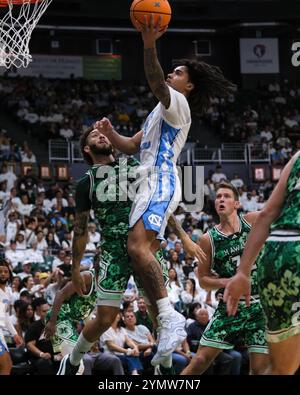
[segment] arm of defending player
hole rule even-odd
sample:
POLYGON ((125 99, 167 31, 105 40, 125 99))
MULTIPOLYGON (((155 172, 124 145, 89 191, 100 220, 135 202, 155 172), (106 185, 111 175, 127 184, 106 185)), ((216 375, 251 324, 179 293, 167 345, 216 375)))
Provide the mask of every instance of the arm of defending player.
POLYGON ((77 211, 75 215, 74 237, 73 241, 72 252, 73 259, 72 260, 72 281, 76 291, 82 297, 86 292, 86 288, 85 283, 82 278, 80 274, 80 263, 83 257, 88 239, 88 231, 87 227, 90 213, 90 211, 79 212, 77 211))
POLYGON ((84 295, 86 292, 86 288, 85 283, 83 279, 80 274, 80 264, 85 251, 86 246, 88 239, 88 229, 87 227, 89 219, 90 214, 91 204, 89 193, 90 187, 90 179, 88 174, 77 183, 75 196, 76 208, 74 231, 73 243, 72 248, 72 281, 76 291, 80 296, 84 295))
POLYGON ((143 133, 141 130, 132 137, 126 137, 119 134, 114 128, 108 118, 102 118, 101 120, 96 122, 94 126, 96 128, 109 139, 112 145, 119 151, 128 155, 132 155, 139 152, 143 133))
POLYGON ((294 162, 298 154, 296 154, 289 162, 284 169, 282 173, 279 181, 262 211, 261 210, 249 234, 244 250, 239 267, 236 274, 231 280, 226 287, 224 295, 224 299, 227 304, 227 311, 229 315, 234 315, 237 310, 238 302, 241 296, 245 295, 247 304, 248 306, 250 303, 250 275, 253 263, 254 263, 269 234, 269 229, 271 224, 279 215, 285 200, 285 195, 287 181, 294 162))
POLYGON ((51 315, 49 320, 45 326, 45 333, 46 339, 48 339, 54 335, 56 331, 56 327, 57 317, 60 309, 65 300, 69 299, 76 291, 74 286, 72 282, 68 282, 65 286, 56 293, 55 297, 51 311, 51 315))
POLYGON ((147 80, 151 89, 153 93, 160 102, 167 108, 169 107, 170 103, 170 93, 169 88, 165 81, 164 73, 158 60, 156 46, 156 40, 162 36, 165 32, 167 28, 161 31, 160 32, 160 27, 161 19, 160 17, 156 25, 154 23, 154 19, 153 14, 149 20, 145 15, 145 22, 143 25, 139 24, 144 44, 144 68, 147 80))
POLYGON ((175 216, 172 214, 169 219, 168 224, 171 228, 172 227, 175 233, 180 239, 182 242, 184 251, 188 254, 195 258, 200 262, 202 262, 202 260, 206 259, 206 255, 200 246, 196 243, 192 241, 188 235, 183 229, 180 224, 177 220, 175 216))
POLYGON ((200 238, 199 245, 206 255, 206 258, 199 262, 198 267, 198 276, 199 282, 201 287, 208 291, 221 288, 224 288, 229 280, 228 278, 219 278, 214 275, 211 271, 212 256, 211 255, 212 251, 211 250, 211 246, 208 234, 205 234, 200 238))
MULTIPOLYGON (((61 307, 65 300, 67 300, 77 292, 74 285, 71 280, 61 289, 57 292, 54 301, 51 311, 51 316, 45 327, 45 331, 46 339, 48 339, 56 333, 56 327, 57 317, 61 307)), ((80 275, 85 283, 87 288, 91 283, 91 277, 87 272, 82 272, 80 275)))

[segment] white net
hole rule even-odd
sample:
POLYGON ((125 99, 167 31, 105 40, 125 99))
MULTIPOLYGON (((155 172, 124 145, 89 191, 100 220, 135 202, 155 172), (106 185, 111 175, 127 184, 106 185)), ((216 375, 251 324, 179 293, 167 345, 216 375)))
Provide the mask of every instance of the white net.
POLYGON ((27 67, 32 60, 32 58, 29 52, 29 43, 31 36, 33 30, 37 24, 40 18, 52 1, 53 0, 0 0, 0 67, 6 67, 8 70, 12 65, 18 68, 23 67, 27 67))

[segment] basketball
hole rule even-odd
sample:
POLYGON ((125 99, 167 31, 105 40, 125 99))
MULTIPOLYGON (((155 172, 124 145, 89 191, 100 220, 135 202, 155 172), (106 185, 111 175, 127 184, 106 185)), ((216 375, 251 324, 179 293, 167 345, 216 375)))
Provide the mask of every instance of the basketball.
POLYGON ((149 19, 152 13, 154 16, 154 23, 156 24, 161 15, 161 26, 160 30, 164 30, 164 28, 168 26, 171 18, 171 8, 168 0, 134 0, 131 6, 130 11, 130 17, 133 24, 137 29, 136 21, 138 21, 141 25, 145 25, 144 16, 147 15, 149 19))

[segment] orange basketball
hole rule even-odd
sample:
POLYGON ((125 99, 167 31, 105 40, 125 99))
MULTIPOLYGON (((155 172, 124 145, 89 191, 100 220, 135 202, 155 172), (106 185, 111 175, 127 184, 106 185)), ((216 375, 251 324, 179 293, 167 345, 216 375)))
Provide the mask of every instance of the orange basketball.
POLYGON ((159 16, 161 16, 161 30, 168 26, 171 18, 171 8, 169 4, 168 0, 134 0, 131 6, 130 11, 130 17, 133 24, 137 29, 136 21, 140 22, 140 24, 145 25, 144 16, 147 15, 148 21, 152 13, 154 16, 154 23, 157 23, 159 16))

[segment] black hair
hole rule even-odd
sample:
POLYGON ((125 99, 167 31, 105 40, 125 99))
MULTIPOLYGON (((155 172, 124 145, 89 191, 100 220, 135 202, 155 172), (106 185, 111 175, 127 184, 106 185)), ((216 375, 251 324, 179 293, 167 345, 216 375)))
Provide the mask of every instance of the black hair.
POLYGON ((31 305, 32 305, 34 311, 36 311, 37 307, 41 306, 42 305, 47 304, 47 303, 46 299, 42 297, 39 297, 34 299, 31 305))
POLYGON ((188 97, 188 101, 192 112, 197 115, 201 115, 207 111, 211 105, 211 98, 216 96, 221 97, 225 97, 236 90, 236 85, 225 78, 220 68, 216 66, 208 64, 198 59, 181 59, 173 62, 173 66, 184 66, 187 68, 190 82, 194 84, 194 88, 190 93, 188 97))
POLYGON ((9 272, 9 276, 8 283, 12 284, 13 276, 11 266, 9 262, 5 259, 4 258, 0 258, 0 266, 3 266, 7 268, 9 272))
POLYGON ((80 148, 82 155, 84 159, 89 165, 93 165, 93 161, 91 157, 88 153, 85 152, 84 148, 87 144, 87 140, 89 135, 94 129, 94 128, 95 127, 91 126, 83 132, 80 138, 80 148))

